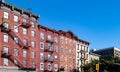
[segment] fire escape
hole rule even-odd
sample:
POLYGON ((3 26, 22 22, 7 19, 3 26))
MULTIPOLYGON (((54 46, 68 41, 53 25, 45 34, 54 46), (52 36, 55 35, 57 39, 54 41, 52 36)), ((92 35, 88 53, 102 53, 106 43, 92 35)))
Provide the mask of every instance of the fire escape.
MULTIPOLYGON (((16 34, 11 28, 7 27, 4 25, 6 22, 3 22, 0 26, 1 32, 5 32, 6 33, 15 41, 15 36, 18 40, 19 41, 15 44, 18 44, 20 48, 19 49, 18 51, 23 50, 21 49, 25 49, 28 50, 30 46, 29 45, 25 45, 22 40, 19 36, 19 35, 16 34)), ((35 68, 33 68, 25 67, 23 63, 16 57, 14 56, 12 52, 8 51, 10 52, 6 53, 2 50, 1 58, 2 57, 3 58, 7 58, 14 63, 14 59, 15 60, 19 63, 14 65, 17 65, 20 69, 24 70, 22 69, 27 70, 29 69, 30 70, 35 70, 35 68)), ((24 23, 24 22, 20 25, 18 25, 26 28, 29 28, 31 26, 30 23, 24 23)))
POLYGON ((46 43, 51 45, 44 48, 44 52, 51 54, 50 55, 50 57, 49 57, 46 55, 44 59, 45 65, 44 72, 53 72, 52 68, 54 61, 54 57, 53 56, 54 50, 52 46, 53 46, 54 42, 54 41, 50 39, 46 39, 46 43), (52 65, 47 65, 50 64, 52 65))

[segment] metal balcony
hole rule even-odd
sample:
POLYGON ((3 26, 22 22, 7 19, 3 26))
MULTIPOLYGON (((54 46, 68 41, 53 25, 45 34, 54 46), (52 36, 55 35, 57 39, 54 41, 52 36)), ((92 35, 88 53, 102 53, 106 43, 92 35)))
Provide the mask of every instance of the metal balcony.
POLYGON ((53 40, 47 39, 46 38, 46 42, 51 44, 55 43, 53 40))
POLYGON ((23 22, 22 25, 23 27, 28 28, 32 25, 29 23, 23 22))
POLYGON ((51 59, 45 58, 44 57, 44 62, 48 62, 53 63, 54 61, 54 60, 50 58, 51 59))
POLYGON ((64 71, 64 67, 62 67, 61 66, 60 71, 64 71))
POLYGON ((49 52, 53 53, 55 51, 51 48, 47 48, 47 46, 44 50, 44 52, 49 52))
POLYGON ((11 56, 11 54, 7 53, 6 53, 2 51, 1 57, 4 58, 10 58, 11 56))
POLYGON ((1 32, 5 32, 8 33, 12 30, 9 28, 7 28, 3 26, 3 24, 0 25, 1 29, 1 32))
POLYGON ((80 50, 81 53, 86 53, 86 51, 84 50, 80 50))

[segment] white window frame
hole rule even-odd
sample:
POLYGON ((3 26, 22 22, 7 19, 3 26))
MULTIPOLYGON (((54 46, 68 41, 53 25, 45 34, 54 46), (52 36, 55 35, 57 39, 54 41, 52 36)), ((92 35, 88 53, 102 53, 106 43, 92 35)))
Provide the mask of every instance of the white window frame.
POLYGON ((23 28, 23 34, 26 35, 27 35, 28 31, 26 28, 23 28))
POLYGON ((34 58, 35 58, 35 52, 33 50, 31 53, 31 57, 34 58))
POLYGON ((19 30, 18 26, 14 26, 14 32, 17 32, 17 34, 19 30))
POLYGON ((14 22, 18 22, 19 17, 16 15, 14 15, 14 22))
POLYGON ((4 36, 3 41, 4 42, 8 43, 9 39, 9 35, 8 34, 4 34, 3 38, 4 36))
POLYGON ((44 58, 44 53, 40 53, 40 59, 43 60, 44 58))
POLYGON ((23 57, 27 57, 28 52, 26 51, 28 50, 23 50, 23 57))
POLYGON ((23 22, 26 23, 27 23, 27 19, 25 18, 23 18, 23 22))
POLYGON ((58 71, 58 64, 54 64, 54 71, 58 71))
POLYGON ((52 39, 51 35, 48 35, 48 40, 51 40, 52 39))
POLYGON ((56 37, 54 38, 56 43, 58 43, 58 38, 56 37))
POLYGON ((44 39, 44 33, 40 33, 40 39, 44 39))
POLYGON ((35 48, 35 41, 31 41, 31 44, 32 48, 35 48))
POLYGON ((5 46, 3 48, 3 52, 6 53, 10 52, 9 51, 9 47, 5 46))
POLYGON ((14 43, 17 43, 15 44, 19 43, 19 41, 18 37, 14 37, 14 43))
POLYGON ((14 56, 18 56, 19 55, 18 48, 14 48, 14 56))
POLYGON ((44 70, 44 63, 40 63, 40 70, 44 70), (42 65, 43 65, 43 66, 42 67, 42 65))
POLYGON ((42 42, 40 42, 40 49, 44 49, 44 43, 42 42), (43 48, 42 46, 43 44, 43 48))
POLYGON ((31 28, 32 26, 34 29, 35 25, 35 24, 32 20, 31 24, 31 28))
POLYGON ((4 12, 4 18, 8 19, 9 15, 9 13, 8 12, 4 12))
POLYGON ((31 36, 34 37, 35 37, 35 31, 33 29, 31 32, 31 36))
POLYGON ((8 58, 3 58, 3 64, 4 66, 8 66, 9 65, 9 61, 8 58))
POLYGON ((9 28, 9 24, 5 22, 3 25, 5 28, 9 28))

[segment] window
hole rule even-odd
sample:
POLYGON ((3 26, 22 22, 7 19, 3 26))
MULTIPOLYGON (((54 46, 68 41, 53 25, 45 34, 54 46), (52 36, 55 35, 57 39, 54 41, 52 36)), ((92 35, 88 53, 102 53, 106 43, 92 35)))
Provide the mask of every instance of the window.
POLYGON ((26 46, 28 43, 27 39, 24 39, 23 42, 26 46))
POLYGON ((71 50, 70 48, 69 53, 72 54, 72 49, 71 50))
POLYGON ((54 64, 54 71, 58 71, 58 64, 54 64))
POLYGON ((64 61, 64 57, 62 55, 61 60, 62 61, 64 61))
POLYGON ((63 44, 64 43, 64 39, 62 37, 61 39, 61 43, 63 44))
POLYGON ((68 49, 66 49, 66 54, 68 54, 68 49))
POLYGON ((9 14, 7 13, 9 12, 4 12, 4 18, 8 19, 9 14))
POLYGON ((48 65, 48 70, 51 70, 51 66, 52 67, 50 63, 48 65))
POLYGON ((3 41, 7 43, 9 39, 9 38, 8 34, 4 34, 4 40, 3 41))
POLYGON ((48 35, 48 40, 51 40, 51 35, 48 35))
POLYGON ((51 44, 48 44, 48 49, 51 50, 51 44))
POLYGON ((58 43, 58 38, 56 37, 54 38, 56 43, 58 43))
POLYGON ((3 25, 5 28, 9 28, 9 24, 5 22, 3 25))
POLYGON ((17 45, 18 41, 18 38, 16 37, 14 37, 14 41, 17 45))
POLYGON ((55 46, 54 49, 55 52, 58 52, 58 46, 55 46))
POLYGON ((18 22, 18 16, 14 15, 14 21, 17 22, 18 22))
POLYGON ((72 46, 72 40, 70 40, 69 44, 70 42, 70 46, 72 46))
POLYGON ((64 48, 61 48, 61 52, 64 52, 64 48))
POLYGON ((31 23, 32 26, 30 26, 34 28, 35 27, 35 23, 33 22, 31 22, 31 23))
POLYGON ((32 67, 35 67, 35 61, 32 61, 32 67))
POLYGON ((48 53, 48 59, 52 58, 51 57, 50 53, 49 55, 48 53))
POLYGON ((17 66, 18 66, 18 61, 14 59, 14 65, 17 66))
POLYGON ((43 60, 44 58, 44 54, 42 53, 40 53, 40 59, 43 60))
POLYGON ((23 17, 23 22, 26 23, 28 21, 24 18, 23 17))
POLYGON ((66 57, 66 62, 68 62, 68 57, 66 57))
POLYGON ((56 61, 58 60, 58 56, 56 54, 54 57, 55 62, 56 61))
POLYGON ((27 57, 27 50, 23 50, 23 57, 27 57))
POLYGON ((79 50, 79 44, 77 44, 77 50, 79 50))
POLYGON ((27 30, 26 28, 23 28, 23 34, 26 35, 28 31, 27 30))
POLYGON ((42 41, 40 44, 40 48, 43 49, 44 49, 44 43, 42 41))
POLYGON ((31 36, 34 37, 35 35, 35 31, 32 30, 31 32, 31 36))
POLYGON ((8 66, 9 64, 9 62, 7 58, 3 58, 3 64, 4 66, 8 66))
POLYGON ((73 64, 72 59, 73 58, 69 58, 71 64, 72 62, 73 64))
POLYGON ((68 40, 66 38, 66 44, 68 44, 68 40))
POLYGON ((31 44, 32 48, 35 48, 35 41, 31 41, 31 44))
POLYGON ((44 70, 44 63, 40 63, 40 70, 44 70))
POLYGON ((44 33, 40 33, 40 39, 44 39, 44 33))
POLYGON ((23 62, 24 66, 27 66, 27 60, 24 60, 23 62))
POLYGON ((14 48, 14 56, 18 56, 19 55, 18 50, 17 48, 14 48))
POLYGON ((10 51, 8 50, 9 48, 5 46, 4 48, 3 46, 3 51, 4 53, 8 53, 10 51))
POLYGON ((18 26, 14 26, 14 32, 18 32, 18 26))
POLYGON ((35 58, 35 52, 32 51, 31 54, 32 54, 32 58, 35 58))

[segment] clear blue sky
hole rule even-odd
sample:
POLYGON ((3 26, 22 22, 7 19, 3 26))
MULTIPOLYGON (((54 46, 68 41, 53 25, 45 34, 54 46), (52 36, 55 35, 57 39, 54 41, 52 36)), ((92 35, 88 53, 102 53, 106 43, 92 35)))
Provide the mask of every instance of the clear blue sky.
POLYGON ((24 9, 31 8, 33 13, 39 14, 42 17, 39 19, 39 23, 42 25, 59 30, 60 29, 67 31, 65 30, 70 30, 74 32, 78 37, 84 40, 86 40, 90 42, 90 48, 95 48, 99 49, 107 47, 114 46, 120 47, 120 0, 5 0, 8 2, 24 9))

